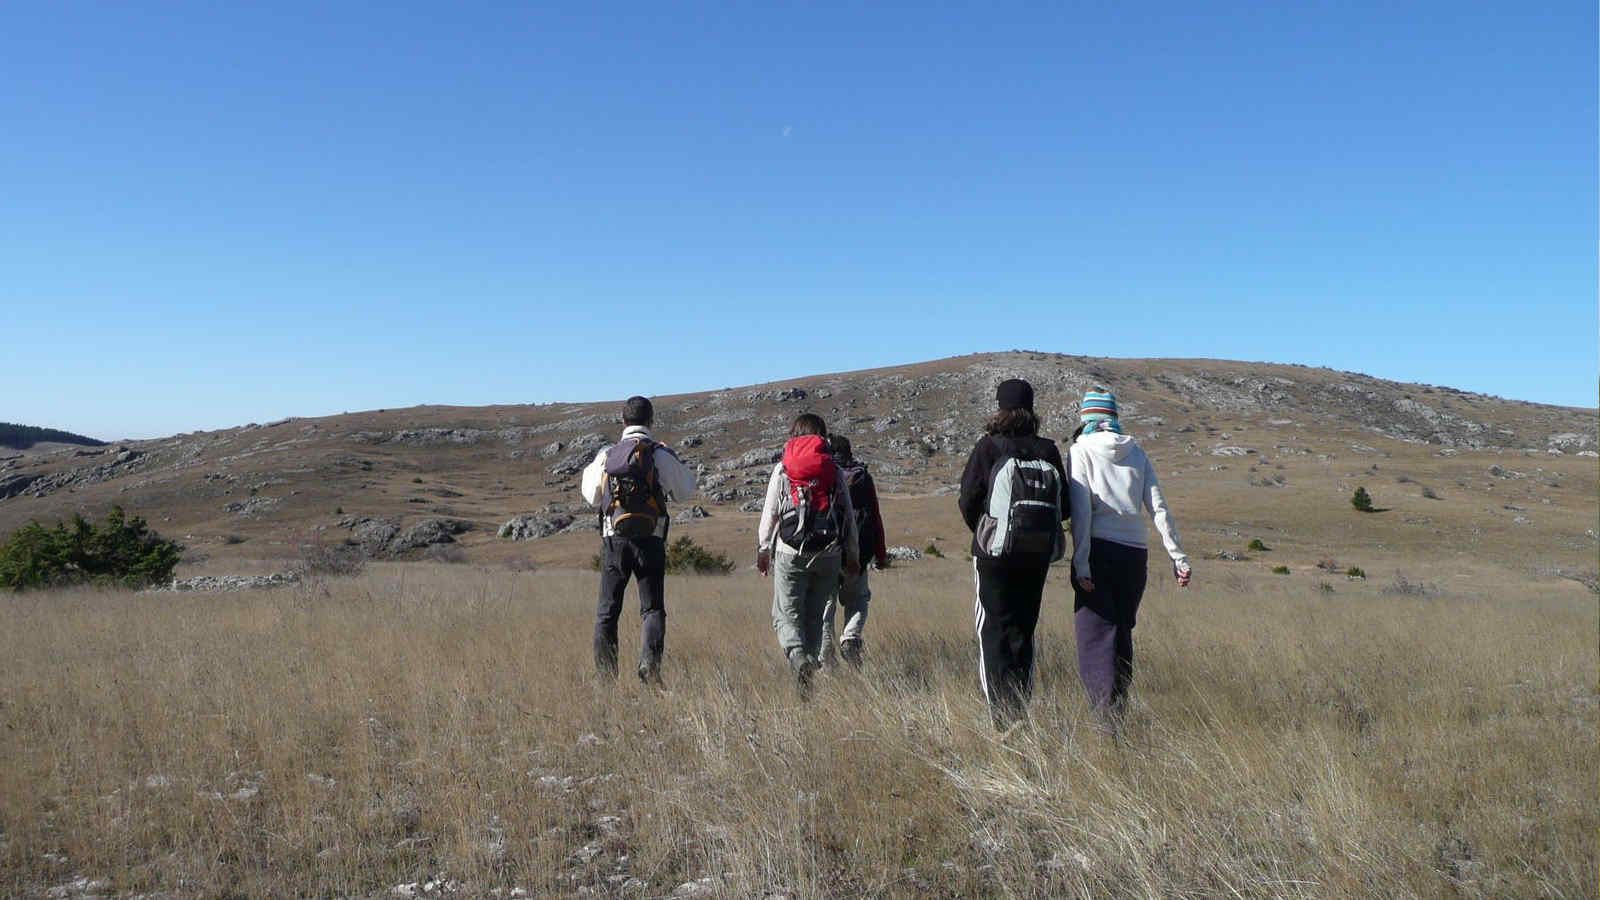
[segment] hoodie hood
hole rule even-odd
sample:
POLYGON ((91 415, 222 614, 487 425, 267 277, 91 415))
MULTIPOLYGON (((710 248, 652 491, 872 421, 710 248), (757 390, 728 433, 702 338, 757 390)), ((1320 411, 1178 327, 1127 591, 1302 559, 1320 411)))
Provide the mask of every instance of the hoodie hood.
POLYGON ((1131 437, 1124 434, 1106 431, 1097 431, 1079 436, 1076 443, 1098 456, 1110 459, 1115 462, 1122 462, 1137 449, 1137 442, 1131 437))

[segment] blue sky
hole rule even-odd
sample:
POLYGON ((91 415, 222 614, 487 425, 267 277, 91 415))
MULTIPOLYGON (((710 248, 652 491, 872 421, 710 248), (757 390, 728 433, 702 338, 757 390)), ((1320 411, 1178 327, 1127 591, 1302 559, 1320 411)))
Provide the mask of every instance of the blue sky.
POLYGON ((0 370, 0 419, 131 438, 375 407, 601 399, 689 391, 1013 347, 1120 357, 1210 357, 1307 363, 1555 403, 1597 403, 1597 28, 1595 4, 1317 4, 792 5, 571 4, 565 11, 524 4, 12 4, 0 37, 0 292, 7 360, 0 370))

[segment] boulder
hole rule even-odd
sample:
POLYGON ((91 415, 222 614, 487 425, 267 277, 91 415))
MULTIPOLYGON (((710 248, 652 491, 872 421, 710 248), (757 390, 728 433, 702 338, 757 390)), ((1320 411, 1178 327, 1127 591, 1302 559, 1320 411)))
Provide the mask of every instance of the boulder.
POLYGON ((776 449, 755 449, 747 451, 738 457, 721 461, 716 466, 716 470, 723 472, 778 462, 782 457, 782 448, 776 449))
POLYGON ((0 477, 0 501, 20 494, 41 477, 37 474, 18 474, 0 477))
POLYGON ((390 540, 388 550, 392 553, 399 553, 436 544, 453 543, 455 535, 471 530, 473 526, 471 522, 464 520, 439 517, 430 517, 417 522, 390 540))
POLYGON ((504 523, 497 531, 497 536, 503 539, 522 541, 540 539, 562 531, 574 522, 574 516, 560 513, 542 515, 534 514, 518 516, 504 523))

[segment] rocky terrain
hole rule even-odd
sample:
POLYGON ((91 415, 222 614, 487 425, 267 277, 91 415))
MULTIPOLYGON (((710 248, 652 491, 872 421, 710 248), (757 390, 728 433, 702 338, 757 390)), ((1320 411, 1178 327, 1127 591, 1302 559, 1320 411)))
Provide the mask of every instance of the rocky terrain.
MULTIPOLYGON (((1600 444, 1595 410, 1524 403, 1437 386, 1405 384, 1321 368, 1209 360, 1127 360, 1017 351, 657 398, 657 435, 673 443, 699 476, 698 512, 680 504, 684 517, 751 519, 793 414, 819 412, 834 431, 849 435, 886 494, 905 498, 951 492, 966 453, 992 410, 993 386, 1008 376, 1032 381, 1048 435, 1062 440, 1075 422, 1076 400, 1086 388, 1104 385, 1117 392, 1126 422, 1163 466, 1176 472, 1248 474, 1246 486, 1276 489, 1286 485, 1283 461, 1302 459, 1337 468, 1346 457, 1380 459, 1405 447, 1432 457, 1484 457, 1480 470, 1495 480, 1543 476, 1506 454, 1550 460, 1595 456, 1600 444)), ((191 546, 191 569, 212 558, 289 559, 308 543, 349 543, 375 558, 411 559, 440 544, 459 544, 468 552, 596 530, 593 512, 577 497, 578 472, 616 432, 617 400, 603 402, 481 407, 427 406, 266 423, 97 448, 74 447, 0 459, 0 532, 36 519, 47 523, 76 511, 95 518, 117 503, 191 546)))

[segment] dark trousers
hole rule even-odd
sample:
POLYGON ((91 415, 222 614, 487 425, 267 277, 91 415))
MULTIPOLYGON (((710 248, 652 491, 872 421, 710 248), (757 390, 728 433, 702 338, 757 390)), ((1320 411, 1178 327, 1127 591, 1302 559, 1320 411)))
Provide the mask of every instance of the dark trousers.
POLYGON ((1075 614, 1074 619, 1079 673, 1098 726, 1104 729, 1115 730, 1123 713, 1133 672, 1133 649, 1132 634, 1147 578, 1147 553, 1145 549, 1094 538, 1090 550, 1090 570, 1095 592, 1086 592, 1073 581, 1075 614))
POLYGON ((974 609, 979 649, 980 682, 995 726, 1002 729, 1023 716, 1032 688, 1034 661, 1034 633, 1038 622, 1044 585, 1048 571, 1048 560, 1021 563, 974 559, 977 600, 974 609))
POLYGON ((664 586, 666 555, 664 537, 631 538, 609 537, 602 541, 600 588, 594 635, 594 656, 597 669, 603 674, 615 674, 618 666, 618 623, 629 577, 637 578, 641 620, 641 649, 639 665, 641 672, 654 672, 659 666, 664 646, 665 625, 664 586))

